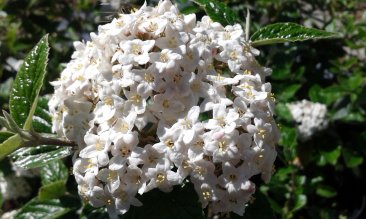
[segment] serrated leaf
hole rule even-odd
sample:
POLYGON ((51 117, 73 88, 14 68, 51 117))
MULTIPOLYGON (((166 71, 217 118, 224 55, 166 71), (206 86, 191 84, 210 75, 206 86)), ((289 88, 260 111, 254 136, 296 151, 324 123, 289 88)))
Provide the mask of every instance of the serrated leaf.
POLYGON ((6 140, 0 144, 0 160, 4 159, 3 158, 11 153, 21 146, 22 142, 22 138, 17 134, 14 135, 10 137, 6 140))
POLYGON ((58 198, 65 194, 67 190, 65 184, 65 180, 59 180, 43 186, 39 189, 38 194, 39 201, 40 200, 47 200, 51 199, 58 198))
POLYGON ((46 72, 46 67, 48 60, 48 54, 49 50, 48 43, 48 35, 45 35, 24 59, 24 63, 21 65, 20 69, 15 78, 12 89, 10 93, 9 107, 11 115, 19 126, 25 128, 23 129, 29 130, 32 120, 33 115, 36 108, 37 99, 41 88, 43 84, 44 77, 46 72))
POLYGON ((28 148, 21 148, 14 152, 11 156, 14 160, 14 164, 18 166, 26 169, 45 166, 46 165, 52 161, 63 158, 70 155, 72 152, 71 148, 67 147, 55 146, 46 146, 42 145, 44 146, 40 146, 28 148))
POLYGON ((42 167, 40 173, 41 177, 42 185, 46 185, 52 183, 52 182, 61 181, 66 182, 66 181, 68 177, 69 173, 67 168, 62 161, 58 159, 48 163, 48 164, 42 167))
POLYGON ((236 23, 238 23, 239 20, 235 12, 230 9, 227 5, 219 1, 215 0, 191 0, 200 6, 204 9, 206 13, 213 21, 218 22, 225 26, 228 25, 232 25, 236 23))
POLYGON ((313 28, 309 28, 293 23, 274 23, 276 24, 271 24, 262 28, 257 31, 251 36, 252 46, 258 46, 278 43, 291 42, 318 39, 337 37, 338 36, 334 33, 329 32, 313 28))
POLYGON ((34 218, 51 219, 55 219, 69 212, 72 209, 63 207, 61 202, 57 199, 45 200, 40 200, 36 198, 34 199, 33 199, 24 206, 19 211, 15 216, 14 219, 25 219, 34 218))

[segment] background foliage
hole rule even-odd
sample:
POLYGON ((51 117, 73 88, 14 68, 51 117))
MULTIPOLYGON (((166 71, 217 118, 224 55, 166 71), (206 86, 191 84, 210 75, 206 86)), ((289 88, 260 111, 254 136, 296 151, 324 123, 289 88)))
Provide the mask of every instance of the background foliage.
MULTIPOLYGON (((254 201, 248 206, 245 218, 366 218, 366 174, 365 169, 366 137, 366 4, 356 0, 312 0, 308 1, 282 0, 232 0, 224 2, 234 11, 233 17, 227 17, 224 22, 239 20, 244 26, 247 6, 251 12, 251 33, 266 25, 279 22, 291 22, 317 28, 340 33, 342 37, 334 39, 280 44, 258 47, 261 51, 260 63, 273 69, 273 73, 270 78, 277 101, 277 121, 281 127, 282 136, 278 148, 279 155, 276 164, 276 171, 270 183, 266 184, 255 178, 258 188, 254 201), (330 123, 327 129, 305 142, 298 139, 294 122, 285 103, 306 99, 327 105, 330 123)), ((57 78, 62 68, 62 63, 68 62, 73 49, 72 42, 79 39, 89 40, 88 33, 97 30, 97 25, 107 22, 119 10, 108 8, 93 0, 68 0, 52 1, 30 0, 16 0, 12 1, 0 0, 0 108, 9 111, 8 101, 11 84, 16 73, 9 64, 9 58, 22 59, 45 34, 49 32, 50 52, 46 78, 41 94, 52 94, 52 87, 47 83, 57 78)), ((28 218, 36 208, 39 217, 52 217, 79 218, 77 211, 81 208, 81 218, 106 218, 104 209, 94 209, 82 203, 77 195, 76 185, 67 168, 71 166, 70 157, 62 160, 50 161, 47 165, 39 168, 39 178, 26 178, 33 187, 32 196, 3 202, 0 194, 1 211, 23 208, 18 213, 18 218, 28 218)), ((197 200, 190 184, 175 188, 173 194, 165 194, 158 191, 154 191, 141 198, 145 204, 143 211, 153 218, 202 218, 202 213, 197 210, 197 200), (168 208, 175 211, 162 211, 168 208), (157 198, 160 204, 155 205, 157 198)), ((187 0, 176 0, 183 13, 197 13, 200 17, 205 13, 202 8, 187 0)), ((9 159, 0 162, 0 174, 5 176, 13 174, 9 159)), ((142 1, 122 1, 121 10, 128 10, 142 4, 142 1)), ((145 218, 136 207, 122 218, 145 218)), ((18 160, 31 151, 22 150, 12 157, 18 160)), ((46 106, 47 99, 42 99, 39 107, 46 106)), ((36 113, 39 117, 42 111, 40 107, 36 113)), ((45 152, 48 148, 44 147, 37 150, 45 152)), ((205 213, 210 216, 210 209, 205 209, 205 213)), ((232 214, 230 218, 242 218, 232 214)), ((216 9, 206 9, 207 14, 211 11, 216 9)), ((194 2, 205 4, 203 0, 194 2)), ((223 219, 230 215, 222 215, 223 219)))

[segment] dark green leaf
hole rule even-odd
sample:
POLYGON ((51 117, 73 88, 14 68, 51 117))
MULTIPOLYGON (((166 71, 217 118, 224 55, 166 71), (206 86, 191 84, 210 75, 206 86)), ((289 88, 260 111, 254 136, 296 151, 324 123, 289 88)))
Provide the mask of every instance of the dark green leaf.
POLYGON ((293 121, 293 119, 291 113, 289 109, 286 105, 287 104, 279 103, 277 105, 276 103, 275 109, 276 115, 280 118, 278 119, 284 120, 289 122, 293 121))
POLYGON ((60 181, 55 181, 49 184, 45 185, 44 185, 40 188, 38 192, 38 196, 39 200, 47 200, 51 199, 58 198, 65 194, 66 192, 65 180, 58 180, 60 181))
POLYGON ((364 158, 359 154, 355 151, 351 149, 347 148, 343 148, 342 153, 343 157, 347 167, 349 168, 353 168, 358 166, 363 163, 364 158))
POLYGON ((48 98, 44 97, 40 97, 34 114, 33 119, 32 125, 34 129, 36 132, 45 133, 52 133, 52 118, 48 109, 48 98))
POLYGON ((42 201, 36 198, 34 199, 33 199, 29 202, 23 207, 20 210, 15 216, 14 219, 26 219, 33 218, 52 219, 56 219, 70 211, 71 209, 63 207, 59 199, 44 200, 42 201))
POLYGON ((63 158, 70 155, 73 151, 71 149, 67 147, 53 146, 36 146, 38 147, 26 148, 21 148, 19 149, 11 155, 14 160, 15 165, 28 169, 28 168, 32 168, 44 166, 48 164, 50 162, 54 160, 63 158))
POLYGON ((10 138, 10 137, 14 135, 15 134, 10 132, 4 131, 0 131, 0 143, 2 143, 6 140, 10 138))
POLYGON ((67 168, 62 161, 58 159, 48 163, 48 164, 42 167, 40 172, 42 183, 42 185, 46 185, 57 181, 62 181, 65 183, 68 177, 69 173, 67 168))
POLYGON ((91 218, 96 219, 105 219, 109 218, 109 216, 106 210, 106 208, 95 208, 88 204, 86 204, 83 208, 80 217, 80 219, 87 219, 91 218))
POLYGON ((0 144, 0 160, 4 159, 3 158, 11 153, 21 146, 22 142, 22 141, 21 137, 17 134, 10 137, 6 140, 0 144))
POLYGON ((191 0, 202 7, 210 18, 214 21, 218 22, 225 26, 228 25, 238 23, 239 20, 237 16, 234 11, 231 10, 228 6, 221 2, 217 0, 191 0))
POLYGON ((342 91, 339 86, 332 86, 322 89, 319 85, 315 84, 317 85, 313 85, 309 91, 309 96, 311 101, 316 102, 322 103, 328 105, 332 104, 333 103, 337 100, 342 97, 343 94, 342 91))
POLYGON ((165 193, 157 189, 155 189, 147 193, 142 196, 138 197, 144 205, 140 207, 131 207, 129 211, 121 217, 124 219, 147 219, 145 218, 154 219, 203 219, 203 213, 201 205, 198 200, 198 197, 191 183, 187 183, 182 186, 175 186, 172 192, 168 193, 165 193))
POLYGON ((43 84, 44 77, 46 72, 46 67, 48 60, 48 54, 49 50, 48 43, 48 35, 45 35, 26 57, 13 83, 13 86, 10 95, 10 102, 9 100, 10 111, 12 116, 19 126, 29 129, 31 123, 35 108, 38 95, 43 84))
POLYGON ((297 84, 290 84, 292 85, 287 85, 283 91, 279 94, 279 99, 283 102, 285 102, 292 98, 295 94, 301 87, 301 85, 297 84))
POLYGON ((312 28, 308 28, 294 23, 274 23, 276 24, 271 24, 260 29, 251 36, 252 46, 256 46, 279 43, 301 41, 315 39, 329 38, 336 37, 336 34, 317 29, 312 28))
POLYGON ((268 200, 266 196, 262 192, 258 191, 254 194, 254 199, 253 203, 250 203, 247 208, 246 206, 245 212, 243 216, 239 216, 236 214, 232 213, 230 218, 233 219, 250 219, 254 218, 259 219, 273 219, 275 218, 274 213, 268 200))

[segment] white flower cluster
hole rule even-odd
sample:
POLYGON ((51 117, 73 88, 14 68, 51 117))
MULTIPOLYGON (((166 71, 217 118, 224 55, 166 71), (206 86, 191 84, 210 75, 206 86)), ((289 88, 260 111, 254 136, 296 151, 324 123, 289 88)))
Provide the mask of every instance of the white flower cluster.
POLYGON ((14 175, 11 175, 7 176, 0 176, 0 191, 4 200, 15 200, 21 197, 28 197, 31 193, 32 190, 30 186, 26 180, 22 177, 18 177, 14 175))
POLYGON ((327 109, 326 105, 319 103, 314 103, 304 99, 304 100, 291 103, 287 105, 294 119, 298 124, 297 128, 300 140, 307 140, 311 138, 316 132, 323 130, 327 127, 328 123, 326 117, 327 109))
POLYGON ((259 53, 245 41, 241 25, 223 26, 205 16, 198 23, 194 14, 182 15, 170 1, 164 0, 153 8, 146 5, 130 14, 122 14, 110 23, 100 26, 97 34, 91 33, 92 42, 75 42, 76 50, 59 80, 51 83, 55 86, 55 93, 49 104, 54 117, 53 130, 78 144, 80 150, 75 156, 73 171, 77 181, 80 195, 95 207, 106 206, 111 216, 125 213, 131 205, 138 206, 143 205, 136 197, 136 193, 143 194, 155 188, 168 192, 172 190, 172 186, 181 184, 186 177, 193 183, 203 207, 212 204, 214 211, 221 212, 233 211, 242 215, 246 204, 255 190, 255 186, 249 179, 260 172, 265 181, 270 180, 276 155, 275 144, 280 136, 273 118, 274 99, 270 84, 264 82, 266 76, 270 74, 272 70, 260 66, 253 57, 259 53))

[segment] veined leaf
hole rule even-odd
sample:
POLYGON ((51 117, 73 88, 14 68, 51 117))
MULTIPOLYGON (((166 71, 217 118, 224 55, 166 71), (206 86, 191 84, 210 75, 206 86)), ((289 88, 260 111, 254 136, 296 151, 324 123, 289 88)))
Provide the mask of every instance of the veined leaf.
POLYGON ((225 26, 230 24, 232 25, 238 22, 239 20, 237 16, 234 11, 231 10, 228 6, 221 2, 217 0, 191 0, 200 6, 204 9, 206 13, 213 21, 218 22, 225 26))
POLYGON ((0 159, 1 161, 4 157, 8 155, 14 151, 19 147, 21 146, 22 142, 22 138, 17 134, 14 135, 10 137, 2 143, 0 145, 0 159))
POLYGON ((68 177, 68 170, 67 168, 61 160, 55 160, 51 162, 50 162, 42 168, 40 172, 42 183, 42 185, 46 185, 57 181, 62 181, 65 183, 68 177))
POLYGON ((11 157, 15 160, 14 164, 21 167, 28 169, 30 168, 41 167, 46 165, 52 161, 58 159, 63 158, 70 155, 73 151, 68 147, 55 146, 51 146, 43 145, 44 146, 40 146, 28 148, 23 148, 19 149, 12 154, 11 157))
POLYGON ((48 54, 49 50, 48 43, 48 35, 45 35, 39 42, 25 58, 24 62, 21 66, 19 71, 14 81, 10 96, 9 106, 11 115, 19 126, 25 128, 23 129, 29 130, 31 126, 33 114, 36 109, 37 101, 40 90, 43 84, 44 77, 46 72, 46 67, 48 60, 48 54))
POLYGON ((258 46, 279 43, 301 41, 314 39, 333 38, 338 36, 334 33, 329 32, 313 28, 309 28, 293 23, 274 23, 276 24, 271 24, 260 29, 251 36, 252 46, 258 46))
POLYGON ((34 199, 33 199, 29 202, 23 207, 20 210, 15 216, 14 218, 17 219, 41 218, 44 219, 53 219, 58 218, 63 215, 69 212, 71 209, 63 207, 61 201, 57 199, 44 200, 40 200, 36 198, 34 199))

